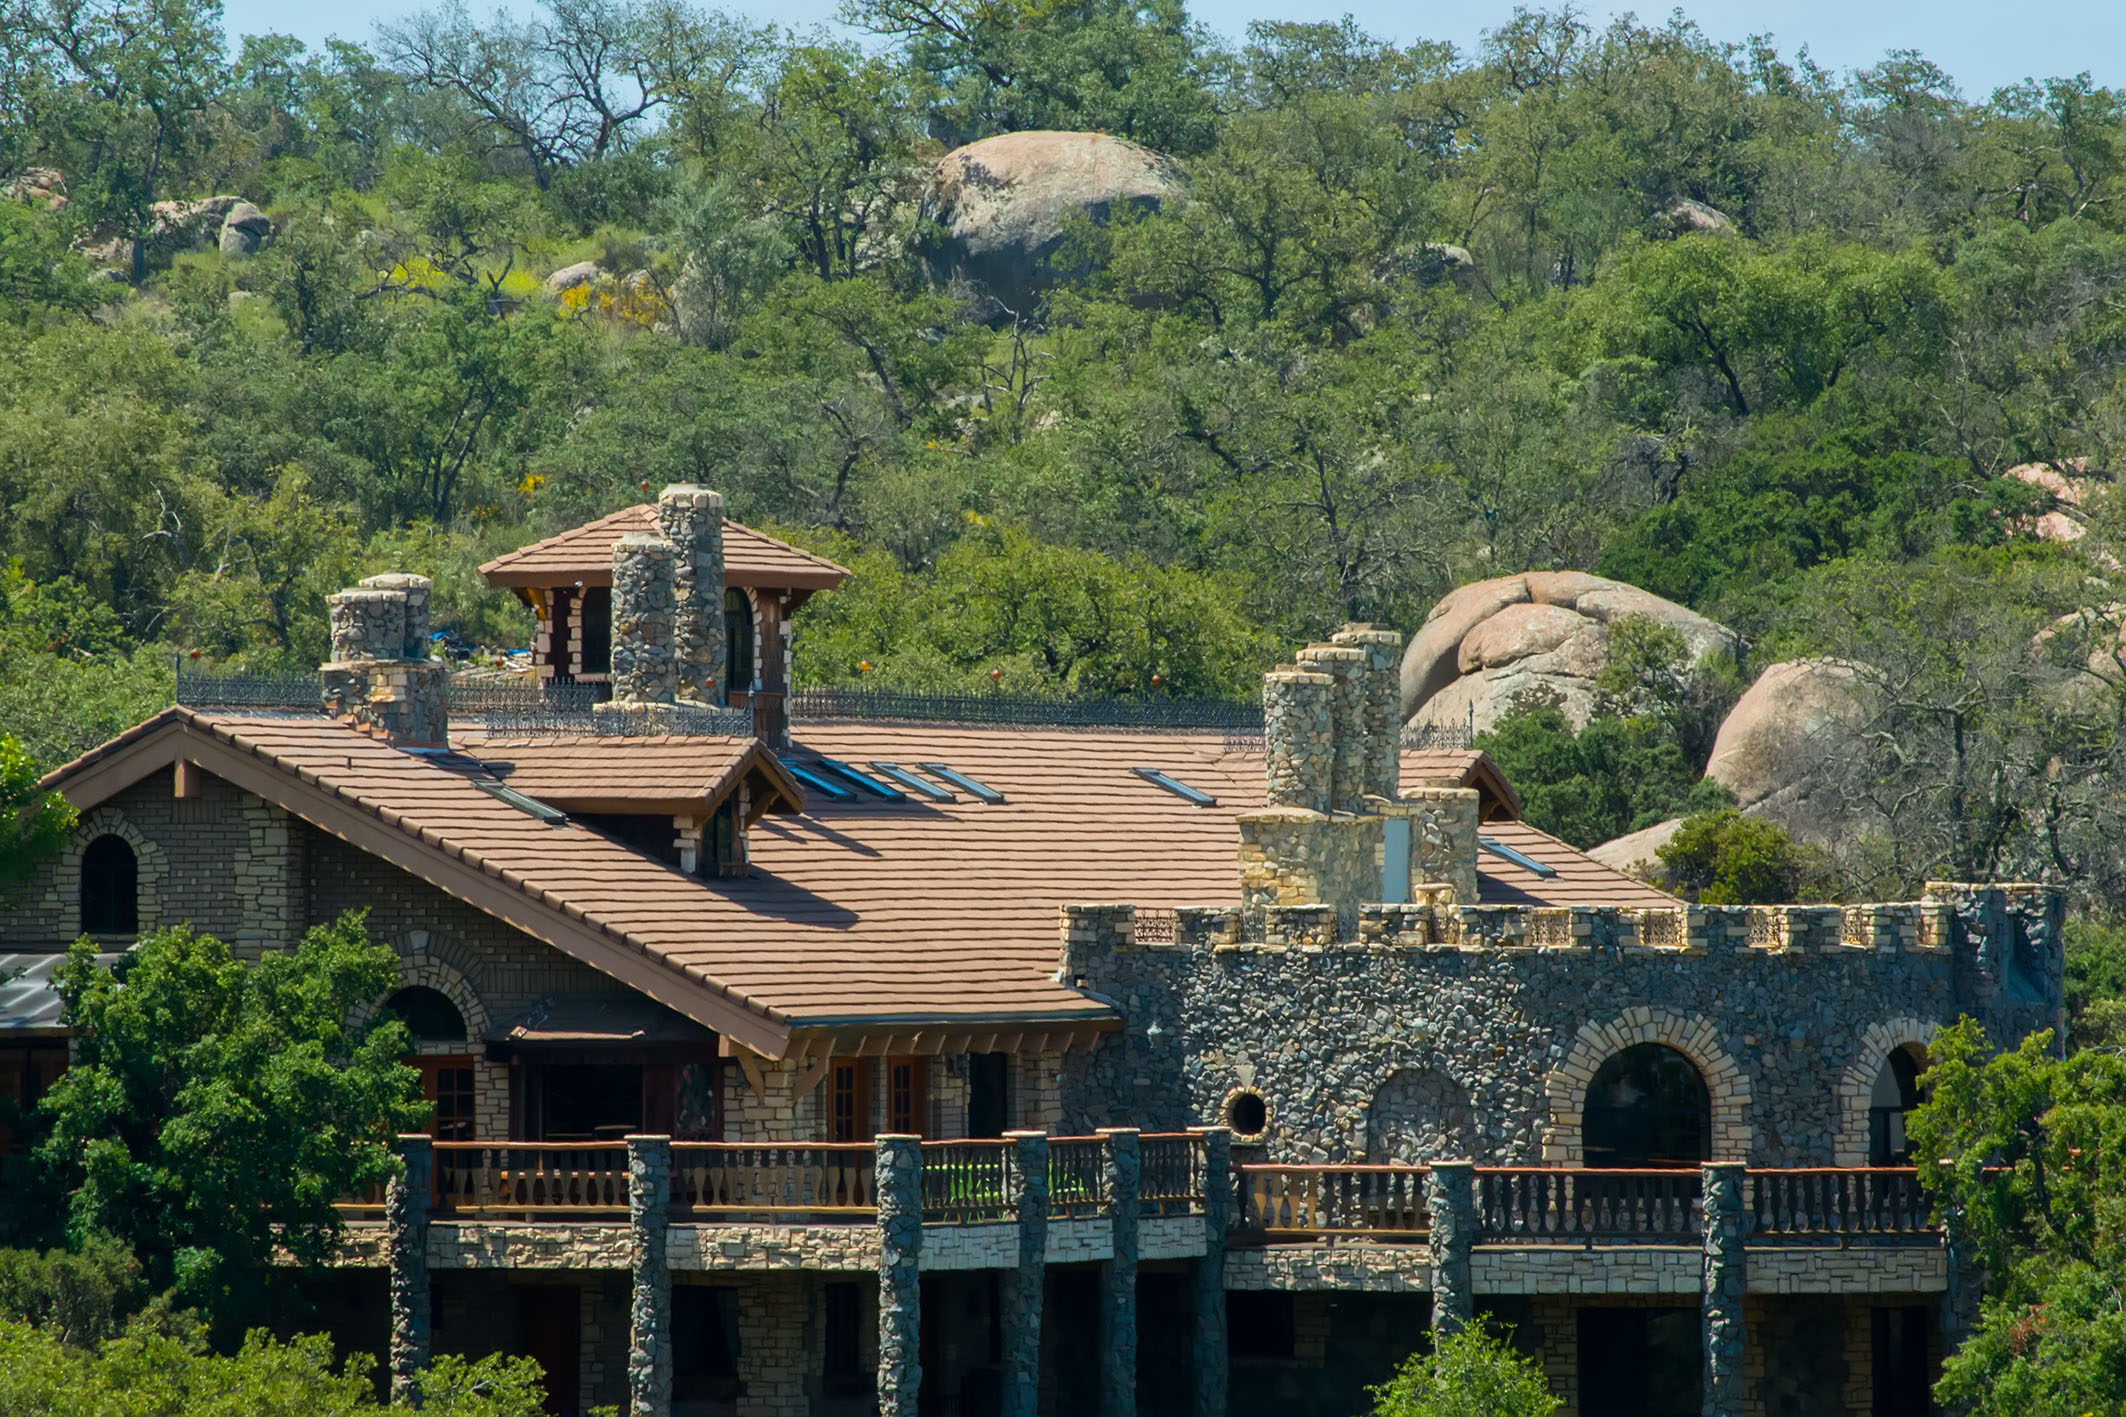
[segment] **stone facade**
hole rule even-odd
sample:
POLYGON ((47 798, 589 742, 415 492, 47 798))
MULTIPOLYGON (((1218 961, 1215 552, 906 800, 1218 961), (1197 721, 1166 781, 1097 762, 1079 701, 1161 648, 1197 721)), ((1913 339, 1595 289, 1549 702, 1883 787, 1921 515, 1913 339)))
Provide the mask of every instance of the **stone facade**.
POLYGON ((1420 1079, 1437 1094, 1465 1099, 1471 1155, 1488 1164, 1578 1164, 1585 1084, 1607 1056, 1635 1042, 1664 1042, 1694 1061, 1713 1095, 1715 1158, 1769 1166, 1831 1165, 1851 1144, 1853 1121, 1842 1081, 1892 1034, 1935 1026, 1968 1012, 2004 1040, 2059 1023, 2063 1010, 2057 896, 2006 886, 1858 912, 1834 907, 1618 912, 1439 906, 1405 911, 1390 943, 1335 938, 1328 918, 1277 943, 1234 940, 1186 913, 1172 945, 1137 945, 1129 907, 1073 907, 1064 913, 1063 968, 1124 1010, 1129 1027, 1093 1052, 1066 1057, 1065 1127, 1074 1132, 1125 1120, 1155 1131, 1225 1121, 1218 1109, 1237 1087, 1260 1093, 1272 1120, 1268 1136, 1243 1158, 1319 1163, 1363 1160, 1378 1129, 1374 1107, 1420 1079))
POLYGON ((328 597, 333 659, 320 668, 323 697, 328 713, 393 743, 411 746, 441 746, 448 743, 448 664, 429 658, 428 606, 431 583, 424 577, 397 573, 367 578, 357 587, 328 597))
POLYGON ((675 578, 677 554, 671 542, 650 533, 629 533, 614 544, 612 554, 612 598, 611 665, 613 702, 621 704, 668 704, 674 701, 677 682, 675 656, 675 578))

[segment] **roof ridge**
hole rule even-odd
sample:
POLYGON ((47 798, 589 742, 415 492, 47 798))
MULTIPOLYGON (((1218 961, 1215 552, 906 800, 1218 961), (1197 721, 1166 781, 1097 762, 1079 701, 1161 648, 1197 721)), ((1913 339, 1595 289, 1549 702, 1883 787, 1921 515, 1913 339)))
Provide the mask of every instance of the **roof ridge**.
MULTIPOLYGON (((478 573, 484 576, 509 569, 516 564, 558 544, 581 537, 606 524, 632 517, 645 520, 655 519, 656 503, 640 503, 610 512, 503 553, 478 567, 478 573)), ((767 542, 811 563, 819 569, 849 575, 849 570, 830 559, 741 522, 727 515, 724 519, 724 532, 735 531, 767 542)))

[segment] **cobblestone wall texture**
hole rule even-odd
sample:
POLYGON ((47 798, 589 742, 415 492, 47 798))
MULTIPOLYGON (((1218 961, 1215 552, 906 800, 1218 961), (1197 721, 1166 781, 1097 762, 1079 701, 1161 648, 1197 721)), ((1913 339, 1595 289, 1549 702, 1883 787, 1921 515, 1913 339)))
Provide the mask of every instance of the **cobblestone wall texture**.
POLYGON ((1207 931, 1177 928, 1175 945, 1137 947, 1127 907, 1075 907, 1066 913, 1065 966, 1126 1013, 1127 1031, 1065 1061, 1065 1127, 1074 1132, 1123 1123, 1158 1131, 1227 1121, 1216 1112, 1238 1088, 1261 1093, 1271 1119, 1262 1145, 1236 1149, 1241 1159, 1320 1163, 1364 1160, 1377 1125, 1375 1099, 1409 1094, 1412 1073, 1431 1076, 1439 1093, 1467 1099, 1467 1144, 1481 1164, 1575 1164, 1584 1084, 1546 1085, 1590 1035, 1643 1036, 1677 1047, 1713 1080, 1733 1069, 1720 1138, 1749 1154, 1714 1157, 1768 1166, 1832 1165, 1851 1121, 1840 1101, 1840 1082, 1872 1026, 1885 1019, 1946 1022, 1967 1011, 2009 1041, 2061 1017, 2058 897, 2032 887, 1980 890, 1943 889, 1926 902, 1897 907, 1648 912, 1629 921, 1612 912, 1456 907, 1428 911, 1430 945, 1319 944, 1328 922, 1287 944, 1203 944, 1207 931))

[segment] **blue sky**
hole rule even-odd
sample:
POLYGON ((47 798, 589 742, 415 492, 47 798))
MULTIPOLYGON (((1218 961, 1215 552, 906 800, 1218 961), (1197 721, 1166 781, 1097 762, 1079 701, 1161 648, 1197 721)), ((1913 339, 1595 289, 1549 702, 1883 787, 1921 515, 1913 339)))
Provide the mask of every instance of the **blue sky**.
MULTIPOLYGON (((1978 0, 1791 0, 1777 4, 1700 0, 1683 8, 1713 38, 1739 41, 1753 33, 1770 33, 1789 55, 1806 44, 1820 65, 1838 71, 1867 66, 1892 48, 1917 48, 1957 78, 1967 96, 1976 98, 2022 78, 2072 74, 2088 68, 2099 84, 2126 85, 2126 5, 2116 0, 2026 0, 2017 6, 1978 0)), ((1214 29, 1232 36, 1254 19, 1332 20, 1350 12, 1365 29, 1390 39, 1441 38, 1468 49, 1511 14, 1512 0, 1477 0, 1421 9, 1389 0, 1195 0, 1191 13, 1214 29)), ((331 36, 368 41, 377 22, 425 7, 420 0, 347 0, 331 5, 290 5, 261 0, 224 0, 231 35, 277 31, 314 43, 331 36)), ((744 0, 719 7, 797 27, 832 21, 837 0, 782 0, 774 6, 744 0)), ((1611 6, 1589 3, 1584 7, 1597 22, 1629 8, 1649 17, 1665 13, 1659 5, 1611 6)), ((467 0, 476 14, 495 8, 491 0, 467 0)))

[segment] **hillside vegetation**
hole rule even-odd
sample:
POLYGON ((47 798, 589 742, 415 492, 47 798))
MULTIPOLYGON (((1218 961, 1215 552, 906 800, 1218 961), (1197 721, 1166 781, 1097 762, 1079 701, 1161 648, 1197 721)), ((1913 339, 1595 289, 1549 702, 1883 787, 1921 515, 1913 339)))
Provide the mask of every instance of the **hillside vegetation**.
POLYGON ((0 214, 0 723, 50 764, 162 703, 175 657, 283 669, 323 657, 323 595, 367 572, 405 566, 437 577, 440 621, 469 644, 524 644, 529 619, 473 573, 483 558, 685 480, 723 489, 736 516, 841 558, 859 577, 800 616, 799 670, 817 683, 1237 694, 1292 644, 1354 617, 1409 629, 1457 582, 1533 568, 1595 569, 1686 603, 1740 630, 1755 662, 1825 653, 1877 665, 1891 693, 1865 767, 1875 826, 1841 866, 1851 890, 1902 891, 1928 875, 2051 875, 2099 898, 2118 883, 2119 571, 2105 490, 2126 432, 2126 110, 2085 74, 1970 97, 1915 51, 1842 76, 1765 47, 1716 45, 1684 21, 1594 29, 1568 11, 1523 11, 1474 51, 1383 44, 1349 26, 1262 24, 1228 45, 1167 0, 846 0, 861 46, 656 0, 555 0, 518 30, 435 9, 317 53, 275 35, 223 46, 217 9, 191 0, 25 0, 0 18, 0 178, 22 172, 0 214), (981 322, 918 258, 917 195, 937 155, 981 136, 1032 128, 1106 131, 1173 157, 1188 199, 1073 236, 1074 281, 1017 326, 981 322), (256 254, 177 248, 165 202, 240 195, 274 224, 256 254), (2036 462, 2071 478, 2066 514, 2015 469, 2036 462), (589 260, 599 272, 549 297, 547 274, 589 260))

